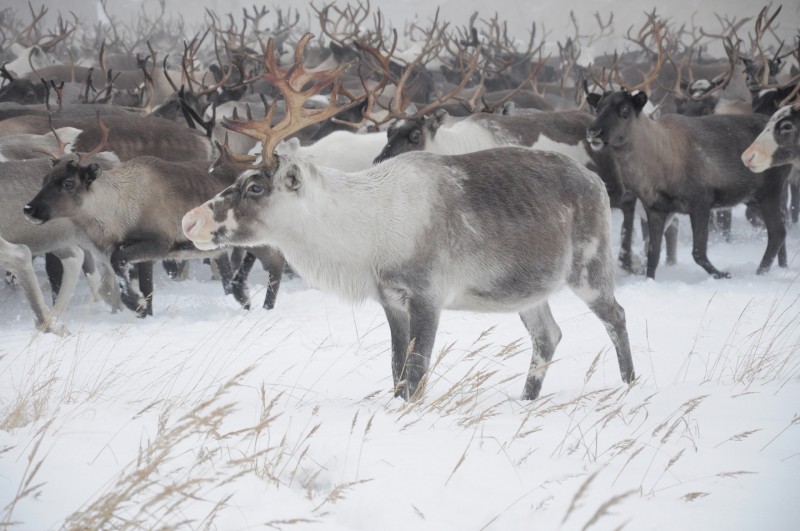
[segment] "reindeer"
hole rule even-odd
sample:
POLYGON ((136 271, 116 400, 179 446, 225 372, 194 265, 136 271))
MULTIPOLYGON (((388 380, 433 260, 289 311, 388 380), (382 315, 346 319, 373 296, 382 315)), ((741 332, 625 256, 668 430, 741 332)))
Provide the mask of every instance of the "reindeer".
MULTIPOLYGON (((83 267, 93 293, 104 297, 115 311, 118 307, 118 293, 116 300, 113 287, 103 283, 103 276, 96 267, 92 254, 93 246, 81 231, 70 220, 59 220, 45 226, 37 226, 28 222, 23 215, 23 198, 35 193, 40 188, 41 176, 51 167, 50 160, 39 160, 3 162, 0 167, 0 265, 12 273, 20 282, 35 316, 36 325, 40 330, 62 334, 67 330, 60 324, 60 320, 68 306, 83 267), (47 308, 32 266, 32 256, 50 252, 62 262, 64 272, 57 280, 51 277, 51 284, 54 294, 53 310, 47 308)), ((105 153, 94 161, 109 168, 119 161, 111 154, 105 153)))
POLYGON ((65 149, 69 150, 81 131, 71 127, 64 127, 43 135, 23 134, 16 135, 0 136, 0 162, 15 160, 23 160, 47 157, 49 153, 57 151, 61 144, 65 145, 65 149))
MULTIPOLYGON (((501 146, 514 145, 559 152, 585 165, 600 176, 606 185, 612 206, 623 211, 622 239, 619 261, 624 270, 634 271, 631 248, 636 197, 626 191, 619 177, 616 164, 608 154, 593 151, 585 140, 585 130, 593 121, 591 115, 578 111, 554 111, 515 116, 481 113, 454 120, 446 111, 440 110, 428 116, 417 113, 400 115, 399 120, 389 126, 387 143, 375 161, 380 162, 409 151, 423 151, 451 155, 467 153, 501 146)), ((668 255, 670 262, 675 260, 677 241, 677 230, 668 230, 668 255)))
MULTIPOLYGON (((511 147, 455 156, 411 152, 360 172, 348 173, 322 168, 300 155, 298 141, 279 142, 311 122, 335 115, 338 84, 334 84, 329 106, 324 111, 303 109, 304 100, 335 81, 343 67, 311 74, 302 67, 303 50, 312 35, 306 34, 296 48, 294 66, 285 71, 277 66, 271 40, 264 58, 266 78, 282 91, 288 111, 285 118, 273 126, 271 111, 264 120, 224 121, 224 126, 262 141, 260 162, 243 173, 234 184, 183 216, 183 233, 202 251, 234 245, 276 245, 307 282, 351 300, 375 299, 384 307, 391 333, 394 394, 409 400, 421 394, 442 308, 519 313, 533 341, 533 355, 522 398, 535 400, 561 334, 546 299, 566 282, 603 322, 616 349, 622 380, 632 382, 634 374, 623 309, 614 298, 614 265, 610 250, 610 210, 605 186, 595 174, 561 154, 511 147)), ((227 158, 253 162, 257 159, 222 153, 227 158)))
POLYGON ((599 95, 589 93, 587 100, 598 116, 586 133, 587 139, 596 151, 608 150, 618 162, 623 182, 637 194, 647 211, 650 236, 647 265, 647 276, 653 278, 658 265, 664 224, 667 215, 676 212, 689 214, 693 233, 693 259, 715 278, 729 278, 729 274, 719 270, 709 261, 707 254, 708 227, 711 208, 731 206, 749 200, 755 201, 761 208, 768 233, 768 246, 758 268, 758 274, 767 272, 778 253, 780 267, 786 267, 785 232, 780 205, 781 190, 787 171, 773 170, 765 177, 754 179, 737 162, 740 154, 764 126, 766 119, 759 115, 740 115, 689 117, 666 115, 656 121, 641 113, 648 98, 645 93, 622 90, 599 95))
MULTIPOLYGON (((60 157, 44 179, 43 185, 35 197, 24 206, 24 213, 32 222, 41 223, 67 218, 84 231, 95 246, 109 257, 121 289, 122 302, 141 317, 152 315, 152 280, 148 278, 143 287, 141 277, 138 291, 131 284, 127 265, 165 259, 182 259, 198 257, 214 257, 226 283, 233 277, 226 255, 219 253, 199 253, 183 236, 180 226, 180 213, 203 198, 212 195, 231 183, 237 174, 226 164, 210 175, 206 161, 172 162, 148 156, 134 158, 106 171, 98 164, 90 162, 91 157, 109 142, 109 129, 100 121, 103 138, 93 152, 60 157)), ((278 274, 268 291, 269 304, 274 304, 280 280, 278 274)), ((282 272, 284 263, 281 256, 273 254, 271 258, 277 263, 274 270, 282 272)), ((240 290, 239 302, 245 307, 248 300, 241 300, 245 292, 240 290)), ((269 253, 263 249, 254 252, 269 253)))
MULTIPOLYGON (((108 141, 108 150, 113 152, 123 161, 142 155, 150 155, 172 161, 187 161, 210 160, 213 150, 210 142, 203 132, 192 130, 168 120, 155 117, 132 116, 108 116, 104 118, 106 124, 115 131, 108 141)), ((72 127, 81 131, 72 144, 75 151, 90 151, 102 139, 103 134, 97 123, 96 117, 91 118, 50 118, 42 116, 21 116, 0 121, 0 135, 31 134, 46 134, 51 131, 51 125, 56 128, 72 127)))

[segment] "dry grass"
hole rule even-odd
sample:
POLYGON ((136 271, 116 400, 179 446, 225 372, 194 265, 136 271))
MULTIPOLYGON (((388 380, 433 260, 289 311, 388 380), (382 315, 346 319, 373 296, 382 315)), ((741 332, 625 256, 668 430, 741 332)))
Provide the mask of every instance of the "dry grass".
MULTIPOLYGON (((3 516, 0 522, 0 528, 6 529, 15 526, 21 525, 23 523, 13 521, 12 517, 15 508, 20 501, 29 498, 35 498, 39 493, 45 483, 33 483, 44 462, 44 458, 38 458, 40 446, 51 424, 48 422, 38 429, 34 436, 34 441, 33 446, 27 458, 27 465, 20 481, 18 489, 11 500, 3 509, 3 516)), ((6 448, 0 454, 5 453, 12 448, 6 448)))

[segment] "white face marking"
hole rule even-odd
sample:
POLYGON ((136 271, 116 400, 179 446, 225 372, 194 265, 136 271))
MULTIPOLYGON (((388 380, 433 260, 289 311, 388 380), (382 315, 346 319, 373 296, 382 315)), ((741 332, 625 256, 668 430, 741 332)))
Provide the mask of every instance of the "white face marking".
POLYGON ((781 120, 791 114, 791 106, 785 106, 775 112, 766 125, 764 129, 754 141, 743 153, 741 157, 744 164, 752 171, 756 173, 760 173, 765 171, 771 167, 774 153, 779 147, 776 141, 774 132, 776 124, 781 120))
POLYGON ((218 225, 218 227, 222 226, 230 232, 233 232, 237 230, 239 226, 238 222, 236 221, 234 213, 232 209, 228 209, 226 218, 223 222, 218 225))

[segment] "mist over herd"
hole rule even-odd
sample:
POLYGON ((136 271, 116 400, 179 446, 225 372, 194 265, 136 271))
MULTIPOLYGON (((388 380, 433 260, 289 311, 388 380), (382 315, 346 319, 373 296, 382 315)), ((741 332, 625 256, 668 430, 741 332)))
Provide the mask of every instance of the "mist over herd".
POLYGON ((740 208, 760 250, 742 258, 753 276, 797 269, 797 251, 789 245, 800 215, 800 37, 795 6, 773 4, 705 13, 702 23, 653 8, 619 15, 610 9, 564 16, 564 20, 526 20, 527 35, 497 12, 469 12, 455 19, 447 8, 401 20, 367 1, 294 4, 291 8, 256 4, 229 12, 212 7, 185 17, 166 0, 144 4, 123 16, 107 0, 94 2, 86 19, 56 3, 11 6, 0 11, 0 267, 7 279, 3 301, 26 299, 30 332, 66 337, 93 326, 75 319, 86 304, 160 323, 159 289, 208 269, 221 299, 232 295, 239 309, 268 316, 282 305, 281 279, 300 277, 307 285, 352 303, 377 302, 385 318, 391 372, 386 391, 410 403, 423 401, 435 364, 437 335, 445 310, 518 314, 530 340, 520 399, 533 402, 554 389, 542 385, 563 336, 550 302, 567 286, 602 324, 618 369, 612 385, 636 385, 637 338, 616 288, 620 278, 650 287, 676 262, 679 237, 690 240, 691 261, 721 289, 744 268, 714 251, 735 241, 732 209, 740 208), (248 280, 259 263, 269 278, 265 290, 252 290, 248 280), (85 281, 93 301, 77 300, 85 281), (640 256, 635 237, 638 232, 645 246, 640 256))

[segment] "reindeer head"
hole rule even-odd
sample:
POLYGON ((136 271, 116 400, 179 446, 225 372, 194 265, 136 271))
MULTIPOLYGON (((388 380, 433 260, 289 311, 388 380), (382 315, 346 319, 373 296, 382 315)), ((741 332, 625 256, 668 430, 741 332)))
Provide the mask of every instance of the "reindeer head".
POLYGON ((587 94, 587 101, 597 115, 596 121, 587 129, 586 137, 588 142, 594 151, 599 151, 608 146, 615 148, 623 147, 630 142, 632 135, 633 122, 638 118, 647 102, 647 95, 642 91, 631 93, 626 90, 606 93, 601 96, 597 94, 587 94))
POLYGON ((300 146, 296 138, 284 143, 283 140, 307 126, 330 118, 345 108, 358 104, 361 100, 357 99, 344 106, 337 106, 338 79, 342 72, 351 65, 341 65, 328 71, 308 72, 303 66, 304 49, 313 36, 306 33, 296 47, 294 65, 285 70, 278 66, 272 39, 264 51, 264 77, 276 86, 283 96, 286 110, 285 117, 273 125, 276 100, 270 105, 263 120, 240 120, 235 113, 233 119, 223 119, 222 124, 225 128, 244 134, 261 142, 261 156, 244 156, 231 153, 227 143, 220 147, 221 155, 215 164, 233 163, 246 170, 235 183, 204 204, 188 212, 182 220, 184 234, 200 249, 210 249, 226 245, 266 243, 263 238, 275 230, 274 221, 285 217, 285 212, 300 208, 296 205, 307 192, 308 184, 317 178, 316 168, 295 154, 300 146), (303 106, 307 100, 332 84, 329 106, 321 109, 308 109, 303 106))
MULTIPOLYGON (((87 153, 64 154, 66 146, 53 131, 59 145, 58 152, 48 153, 53 158, 53 167, 44 178, 41 190, 23 209, 25 216, 33 223, 40 224, 55 218, 68 217, 81 205, 93 182, 101 175, 102 171, 100 164, 93 160, 103 149, 107 144, 110 131, 102 121, 98 113, 98 125, 102 133, 102 139, 96 148, 87 153)), ((112 162, 118 162, 115 156, 111 155, 112 162)))
POLYGON ((445 123, 449 115, 446 110, 440 109, 434 113, 407 120, 399 120, 393 123, 387 131, 387 143, 374 162, 378 163, 406 152, 413 151, 426 151, 426 146, 435 136, 441 125, 445 123))
POLYGON ((785 105, 775 112, 761 133, 755 140, 743 153, 741 157, 744 164, 755 173, 761 173, 772 167, 788 164, 800 166, 800 102, 793 105, 785 105))

